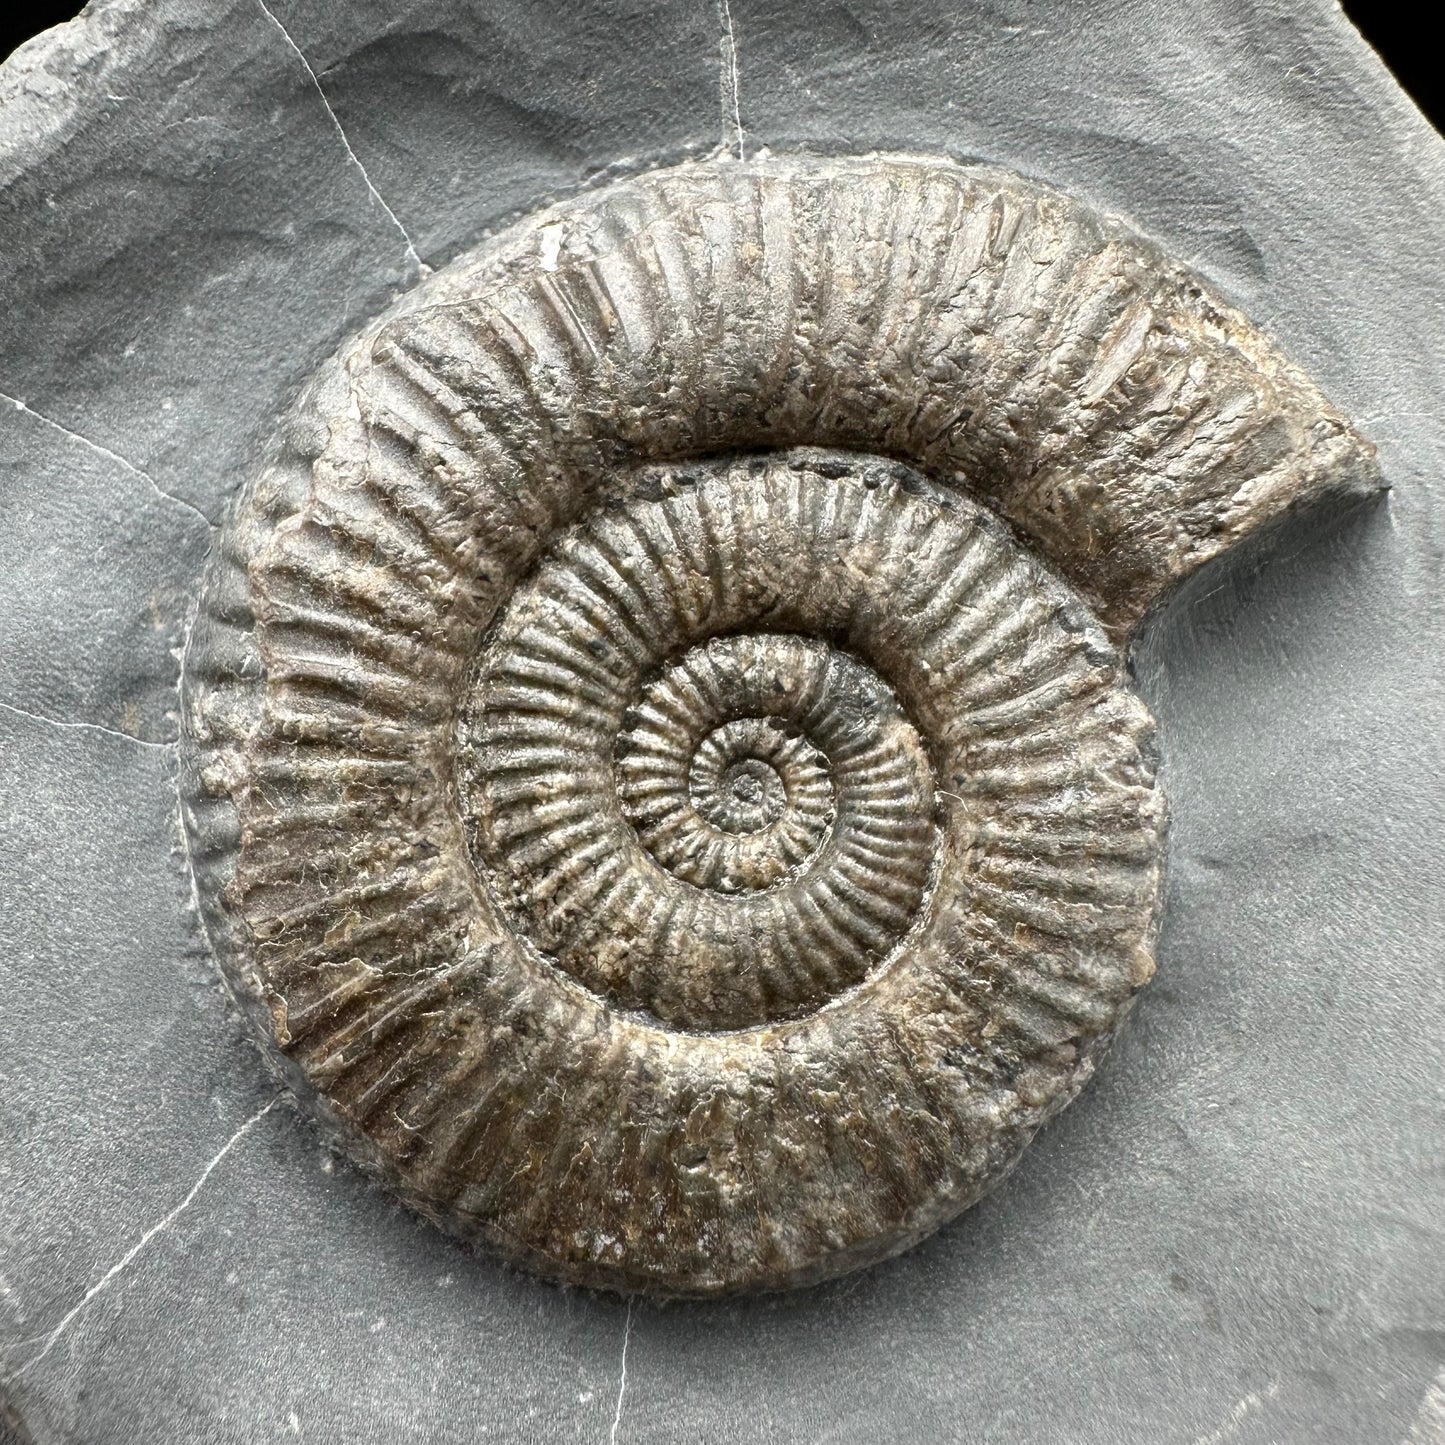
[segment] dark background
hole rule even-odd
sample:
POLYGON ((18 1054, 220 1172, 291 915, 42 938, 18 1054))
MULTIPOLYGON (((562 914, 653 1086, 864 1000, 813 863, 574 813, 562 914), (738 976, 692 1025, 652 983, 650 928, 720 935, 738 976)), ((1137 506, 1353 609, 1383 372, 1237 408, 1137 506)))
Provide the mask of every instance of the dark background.
MULTIPOLYGON (((1352 0, 1342 6, 1347 16, 1377 50, 1437 129, 1445 129, 1445 108, 1441 78, 1441 45, 1428 39, 1434 31, 1425 8, 1405 0, 1352 0)), ((75 17, 83 7, 79 4, 20 0, 0 22, 0 59, 42 29, 75 17)))

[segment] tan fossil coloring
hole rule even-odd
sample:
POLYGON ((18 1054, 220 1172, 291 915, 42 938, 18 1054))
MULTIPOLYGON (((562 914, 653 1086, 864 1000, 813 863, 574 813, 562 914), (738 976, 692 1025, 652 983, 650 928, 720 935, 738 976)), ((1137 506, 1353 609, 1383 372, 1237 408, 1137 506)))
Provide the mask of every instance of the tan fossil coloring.
POLYGON ((339 1145, 423 1213, 534 1271, 611 1289, 697 1296, 808 1283, 897 1252, 975 1200, 1009 1169, 1041 1123, 1078 1093, 1153 964, 1164 816, 1152 726, 1120 652, 1141 615, 1168 586, 1289 506, 1378 486, 1372 450, 1253 326, 1150 244, 1060 193, 1006 173, 934 159, 878 157, 700 162, 613 182, 544 210, 426 280, 322 369, 229 518, 185 663, 186 825, 205 920, 226 976, 277 1067, 339 1145))

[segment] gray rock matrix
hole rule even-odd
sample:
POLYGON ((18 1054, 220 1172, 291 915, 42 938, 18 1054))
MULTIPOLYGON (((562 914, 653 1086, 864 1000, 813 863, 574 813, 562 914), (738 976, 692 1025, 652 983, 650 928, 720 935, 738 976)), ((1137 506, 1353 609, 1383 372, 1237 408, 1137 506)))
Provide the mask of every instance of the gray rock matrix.
MULTIPOLYGON (((1335 13, 1302 3, 1273 11, 807 7, 299 7, 109 5, 15 57, 0 79, 7 602, 0 653, 4 784, 3 1388, 36 1440, 495 1439, 1431 1440, 1440 1428, 1439 877, 1439 145, 1335 13), (967 975, 1043 1085, 1010 1075, 993 1158, 920 1147, 923 1210, 885 1218, 863 1184, 862 1259, 902 1245, 998 1177, 1039 1122, 1098 1066, 1094 1083, 965 1219, 879 1270, 771 1300, 657 1307, 555 1290, 460 1249, 329 1153, 338 1138, 415 1202, 467 1228, 466 1187, 493 1225, 526 1194, 466 1174, 453 1197, 407 1186, 407 1125, 437 1145, 417 1092, 313 1130, 267 1082, 250 1037, 258 1022, 317 1111, 360 1100, 383 1040, 351 1050, 343 1007, 377 987, 358 907, 335 1013, 312 1029, 284 955, 220 936, 230 918, 264 919, 267 848, 220 836, 231 785, 195 724, 211 643, 256 636, 271 653, 272 712, 305 691, 284 672, 326 620, 302 616, 305 538, 270 526, 347 496, 322 392, 361 327, 402 324, 416 298, 446 292, 449 260, 578 190, 573 215, 672 166, 725 181, 907 152, 1030 177, 1092 216, 1185 262, 1222 317, 1239 308, 1337 404, 1377 446, 1389 500, 1301 512, 1172 589, 1171 583, 1302 491, 1367 488, 1370 463, 1325 409, 1284 405, 1262 443, 1293 458, 1249 525, 1210 529, 1208 503, 1140 547, 1077 548, 1088 472, 1030 497, 1019 469, 965 457, 960 490, 869 401, 870 443, 818 424, 740 439, 705 405, 668 412, 702 442, 651 449, 579 427, 565 438, 573 475, 593 478, 540 533, 459 676, 451 750, 459 827, 436 866, 466 868, 505 938, 545 942, 557 995, 517 1014, 551 1027, 561 1005, 598 1000, 627 1026, 704 1042, 820 1028, 919 967, 949 872, 937 860, 981 834, 975 800, 943 777, 951 719, 927 711, 882 606, 829 615, 845 588, 899 583, 901 528, 920 525, 1017 578, 999 615, 1057 595, 1063 672, 1119 709, 1100 737, 1139 756, 1136 871, 1110 871, 1122 922, 1072 1012, 981 989, 990 943, 967 975), (627 890, 575 909, 566 852, 533 856, 515 823, 549 779, 521 678, 579 583, 624 540, 726 520, 742 498, 774 543, 740 556, 721 631, 679 591, 670 633, 594 733, 620 823, 664 888, 687 883, 710 921, 685 944, 627 890), (897 825, 839 765, 844 734, 923 807, 891 842, 887 880, 854 869, 858 948, 783 950, 753 993, 727 973, 731 922, 807 901, 794 884, 897 825), (779 557, 868 522, 876 567, 782 592, 779 557), (1159 971, 1106 1060, 1090 1045, 1071 1066, 1047 1026, 1103 1042, 1152 951, 1159 971), (225 559, 252 545, 259 627, 223 611, 225 559), (1169 875, 1155 905, 1158 780, 1170 794, 1169 875), (246 1024, 218 987, 203 912, 238 991, 258 1006, 246 1024), (317 463, 308 496, 243 483, 284 473, 317 463), (622 926, 626 957, 585 934, 603 913, 622 926), (331 1096, 312 1070, 330 1048, 341 1068, 331 1096), (749 686, 761 674, 780 683, 772 711, 749 686), (175 690, 198 601, 183 708, 175 690)), ((711 1278, 686 1263, 687 1223, 729 1200, 709 1133, 727 1105, 675 1142, 679 1235, 615 1270, 588 1239, 568 1258, 546 1219, 512 1256, 598 1283, 686 1292, 805 1280, 851 1258, 796 1190, 711 1278)), ((375 415, 400 396, 404 356, 375 365, 375 415)), ((263 727, 228 756, 259 767, 283 752, 263 727)), ((586 1163, 551 1196, 592 1209, 586 1163)), ((598 1115, 596 1100, 551 1116, 564 1132, 598 1115)), ((378 478, 415 444, 388 432, 378 478)), ((706 355, 706 374, 731 375, 726 344, 706 355)), ((245 716, 234 679, 217 720, 245 716)), ((1002 894, 1007 852, 982 849, 1002 894)), ((496 1141, 524 1151, 535 1117, 496 1141)), ((791 1158, 780 1127, 757 1157, 791 1158)), ((601 776, 579 768, 558 806, 601 776)), ((441 1011, 466 1027, 462 986, 441 1011)), ((404 1027, 391 1059, 416 1058, 404 1027)))

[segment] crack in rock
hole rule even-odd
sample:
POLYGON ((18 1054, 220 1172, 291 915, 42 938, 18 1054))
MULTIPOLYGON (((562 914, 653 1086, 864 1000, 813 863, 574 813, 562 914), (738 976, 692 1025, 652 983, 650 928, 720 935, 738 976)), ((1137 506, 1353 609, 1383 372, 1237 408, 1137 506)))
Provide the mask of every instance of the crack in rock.
POLYGON ((737 43, 729 0, 717 0, 717 11, 720 28, 719 40, 720 68, 719 84, 722 121, 722 149, 725 153, 734 151, 739 162, 745 160, 744 134, 740 111, 740 84, 737 43))
POLYGON ((619 1387, 612 1424, 609 1435, 609 1445, 616 1445, 627 1385, 627 1368, 628 1352, 633 1322, 633 1301, 629 1299, 627 1309, 624 1330, 619 1387))
POLYGON ((33 418, 67 438, 115 464, 145 482, 157 497, 187 509, 214 531, 218 525, 202 509, 186 499, 166 490, 147 472, 111 449, 67 427, 50 417, 37 411, 23 400, 0 390, 0 403, 8 404, 16 410, 33 418))
POLYGON ((339 119, 331 105, 316 73, 306 56, 282 22, 267 5, 264 0, 257 0, 258 5, 279 31, 285 42, 300 62, 320 99, 350 161, 357 169, 371 197, 380 207, 400 234, 404 242, 408 260, 419 276, 429 275, 429 270, 422 261, 406 228, 372 182, 364 165, 353 148, 339 119))
POLYGON ((56 719, 1 700, 0 711, 56 729, 89 731, 123 740, 143 748, 164 751, 174 749, 177 743, 146 740, 129 733, 97 723, 79 720, 56 719))
POLYGON ((282 1095, 277 1095, 242 1124, 205 1166, 197 1180, 178 1205, 143 1233, 139 1240, 87 1290, 78 1303, 68 1311, 45 1338, 41 1348, 18 1372, 16 1378, 24 1375, 47 1356, 86 1307, 118 1278, 142 1252, 152 1240, 171 1226, 194 1202, 215 1170, 236 1145, 281 1101, 282 1095))

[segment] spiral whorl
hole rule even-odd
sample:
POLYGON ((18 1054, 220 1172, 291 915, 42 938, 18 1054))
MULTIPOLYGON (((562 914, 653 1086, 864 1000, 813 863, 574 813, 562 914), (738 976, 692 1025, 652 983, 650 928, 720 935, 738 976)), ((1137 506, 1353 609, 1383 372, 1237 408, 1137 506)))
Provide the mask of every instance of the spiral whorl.
POLYGON ((347 1150, 427 1215, 537 1271, 606 1287, 699 1295, 800 1284, 896 1252, 981 1195, 1086 1079, 1152 964, 1163 816, 1149 719, 1115 646, 1162 588, 1289 503, 1370 480, 1369 451, 1303 376, 1181 267, 1066 197, 1001 173, 939 161, 873 157, 686 166, 618 182, 545 211, 431 278, 323 369, 226 528, 185 663, 186 827, 204 915, 226 976, 287 1080, 347 1150))
POLYGON ((792 1015, 857 982, 906 936, 926 890, 934 853, 934 783, 923 745, 896 698, 866 660, 881 640, 869 623, 907 559, 890 555, 898 521, 929 506, 897 494, 897 480, 851 490, 795 466, 738 466, 671 483, 672 496, 611 511, 570 531, 511 601, 481 659, 476 704, 462 731, 482 862, 532 941, 595 991, 681 1028, 735 1028, 792 1015), (867 650, 861 660, 820 637, 867 650), (786 572, 809 579, 787 588, 786 572))

